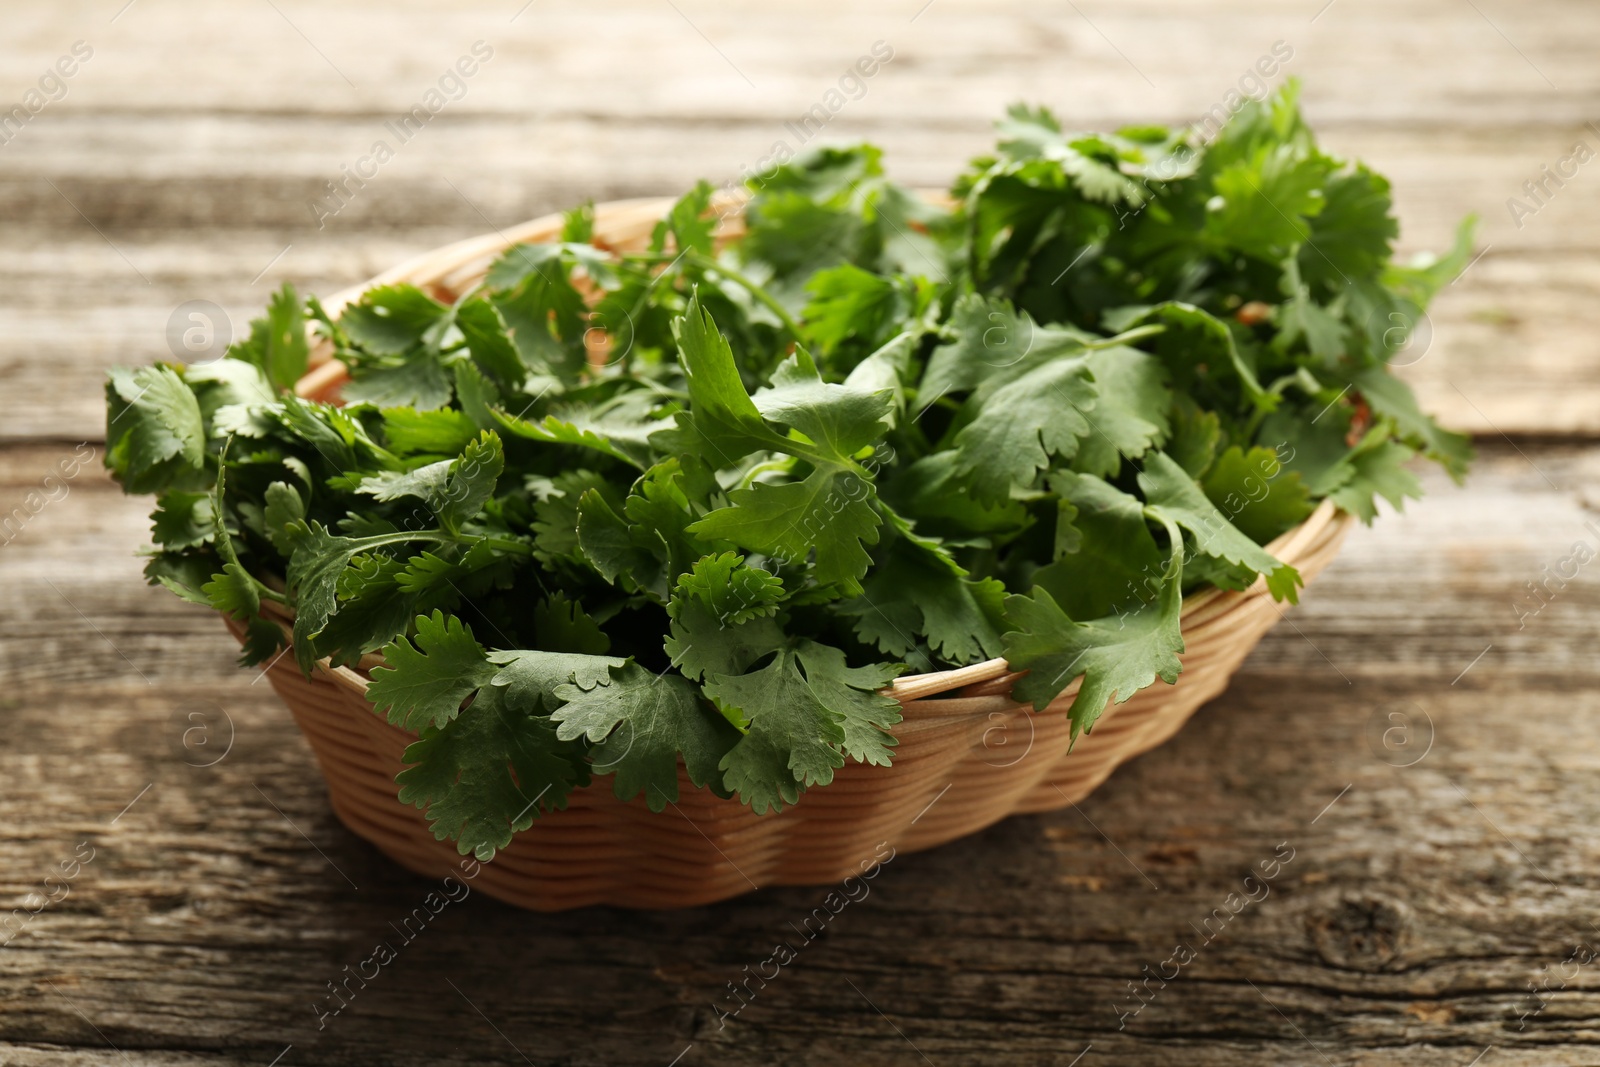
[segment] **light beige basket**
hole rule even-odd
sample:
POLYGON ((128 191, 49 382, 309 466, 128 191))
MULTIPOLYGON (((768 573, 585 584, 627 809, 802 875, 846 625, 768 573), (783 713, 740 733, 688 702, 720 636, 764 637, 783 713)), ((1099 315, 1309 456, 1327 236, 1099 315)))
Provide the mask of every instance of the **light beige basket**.
MULTIPOLYGON (((1069 750, 1068 709, 1077 691, 1076 682, 1041 714, 1008 698, 1017 675, 1000 659, 955 670, 899 678, 890 690, 905 709, 892 767, 846 764, 829 786, 813 789, 781 813, 756 816, 745 806, 693 787, 680 767, 680 800, 660 813, 615 799, 608 777, 572 794, 567 810, 543 814, 480 872, 474 885, 508 903, 546 912, 599 904, 641 908, 687 907, 722 900, 765 886, 828 884, 860 871, 886 841, 900 854, 947 843, 1014 814, 1059 809, 1085 798, 1120 763, 1169 739, 1198 707, 1216 695, 1281 612, 1260 581, 1244 593, 1209 590, 1186 598, 1183 608, 1184 668, 1176 685, 1157 684, 1107 708, 1094 729, 1069 750)), ((310 742, 327 780, 333 809, 345 825, 408 869, 435 877, 458 869, 456 846, 434 839, 422 811, 398 801, 394 781, 413 736, 377 717, 365 697, 366 671, 382 660, 368 656, 357 669, 320 664, 308 679, 286 655, 269 668, 268 677, 310 742)), ((489 263, 510 242, 556 240, 562 219, 552 216, 427 254, 326 302, 333 311, 372 285, 408 281, 449 298, 481 279, 489 263)), ((1352 521, 1326 500, 1308 520, 1267 547, 1310 582, 1336 554, 1352 521)), ((596 210, 596 241, 623 251, 641 247, 672 201, 665 199, 604 204, 596 210)), ((303 396, 334 399, 346 373, 324 353, 296 389, 303 396)), ((728 213, 720 230, 725 238, 739 232, 738 214, 728 213)))

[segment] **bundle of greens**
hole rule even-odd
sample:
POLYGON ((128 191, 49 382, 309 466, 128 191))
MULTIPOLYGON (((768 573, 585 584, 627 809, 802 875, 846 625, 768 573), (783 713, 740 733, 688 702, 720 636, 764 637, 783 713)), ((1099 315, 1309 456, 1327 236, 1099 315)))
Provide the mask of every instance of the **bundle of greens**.
POLYGON ((1181 596, 1200 585, 1242 589, 1262 575, 1274 598, 1294 601, 1300 576, 1260 547, 1303 520, 1323 497, 1370 522, 1379 496, 1397 505, 1420 490, 1405 462, 1422 453, 1460 477, 1471 454, 1466 439, 1436 427, 1386 366, 1431 296, 1463 267, 1471 226, 1445 258, 1395 266, 1388 182, 1318 150, 1290 87, 1245 109, 1209 145, 1187 132, 1145 127, 1108 135, 1066 133, 1048 111, 1013 108, 994 156, 978 158, 939 204, 890 184, 872 146, 817 150, 752 187, 740 239, 719 247, 712 189, 703 182, 670 209, 645 252, 618 254, 595 238, 590 208, 570 212, 559 242, 510 247, 471 291, 448 296, 400 284, 373 289, 335 318, 286 286, 223 361, 113 371, 108 386, 108 464, 128 492, 158 494, 148 576, 184 598, 236 617, 247 629, 245 663, 270 662, 285 645, 285 617, 300 668, 382 652, 368 691, 376 712, 417 735, 398 781, 400 799, 426 809, 436 834, 485 858, 598 774, 657 810, 678 798, 680 764, 692 783, 769 812, 828 782, 846 760, 889 764, 900 707, 882 689, 904 670, 934 671, 1002 656, 1025 674, 1015 695, 1042 710, 1079 676, 1071 726, 1087 731, 1107 704, 1179 672, 1181 596), (327 344, 351 372, 339 406, 296 397, 313 342, 327 344))

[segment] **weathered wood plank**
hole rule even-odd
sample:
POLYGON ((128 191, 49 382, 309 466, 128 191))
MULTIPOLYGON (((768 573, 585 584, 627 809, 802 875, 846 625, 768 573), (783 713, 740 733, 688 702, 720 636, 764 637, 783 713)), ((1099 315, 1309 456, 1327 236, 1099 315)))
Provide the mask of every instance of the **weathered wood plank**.
POLYGON ((1288 72, 1337 85, 1323 118, 1456 125, 1586 121, 1597 79, 1586 41, 1597 14, 1581 0, 1542 3, 1535 18, 1492 3, 1480 14, 1446 0, 1345 0, 1319 16, 1320 4, 1261 6, 1240 0, 1145 0, 1060 7, 954 0, 851 3, 847 0, 657 4, 619 0, 568 7, 480 1, 448 6, 367 1, 330 6, 290 0, 269 7, 236 0, 197 12, 175 0, 145 0, 111 24, 118 3, 14 16, 0 68, 8 85, 27 85, 77 37, 91 41, 96 54, 73 79, 63 110, 378 113, 410 106, 478 38, 497 50, 454 107, 464 112, 617 115, 705 119, 804 111, 874 39, 893 43, 900 67, 867 95, 900 114, 986 120, 1019 95, 1065 100, 1088 113, 1129 122, 1185 118, 1215 102, 1276 38, 1296 49, 1288 72))
MULTIPOLYGON (((446 225, 487 227, 478 208, 498 225, 583 200, 680 192, 700 177, 722 184, 754 171, 780 138, 793 150, 802 146, 784 110, 740 119, 663 122, 632 114, 611 117, 442 115, 407 142, 399 143, 382 115, 338 116, 242 115, 223 121, 209 115, 44 114, 0 155, 0 198, 19 220, 65 233, 93 233, 75 207, 106 232, 208 227, 316 229, 308 200, 328 197, 327 181, 347 182, 343 171, 383 139, 395 156, 363 182, 348 181, 353 201, 326 224, 332 232, 446 225)), ((1484 239, 1507 250, 1584 249, 1592 234, 1596 184, 1582 168, 1518 229, 1505 206, 1512 195, 1538 207, 1522 187, 1584 140, 1594 148, 1596 133, 1581 122, 1465 129, 1453 126, 1412 129, 1322 122, 1313 114, 1321 140, 1342 155, 1363 160, 1394 178, 1406 243, 1414 249, 1442 244, 1467 210, 1485 215, 1484 239)), ((885 163, 897 181, 945 187, 970 157, 993 147, 993 125, 1005 103, 970 118, 920 117, 868 111, 871 95, 841 111, 813 142, 873 141, 885 148, 885 163)), ((1118 120, 1041 93, 1027 99, 1053 105, 1066 123, 1099 130, 1118 120)), ((1320 86, 1306 86, 1306 108, 1315 113, 1320 86)))
MULTIPOLYGON (((293 1043, 281 1063, 524 1063, 657 1062, 784 1063, 1068 1063, 1092 1043, 1083 1063, 1464 1065, 1491 1043, 1497 1063, 1579 1063, 1599 1036, 1600 984, 1585 968, 1536 1015, 1525 987, 1593 939, 1600 803, 1593 795, 1597 593, 1587 568, 1519 631, 1512 598, 1579 539, 1600 543, 1588 525, 1600 449, 1490 448, 1465 491, 1429 475, 1429 499, 1354 536, 1347 550, 1246 665, 1234 686, 1168 745, 1126 767, 1078 810, 1011 820, 949 848, 896 860, 733 1018, 728 993, 820 904, 824 890, 774 890, 701 911, 641 916, 604 910, 541 918, 478 899, 452 906, 322 1030, 311 1004, 425 895, 430 885, 397 870, 333 822, 307 749, 272 696, 229 665, 231 646, 211 618, 141 584, 127 549, 143 535, 143 508, 87 470, 0 550, 0 675, 13 743, 0 753, 1 903, 15 908, 83 840, 96 850, 63 901, 46 909, 0 952, 0 1047, 14 1064, 108 1062, 110 1041, 134 1063, 265 1064, 293 1043), (1216 912, 1282 841, 1295 851, 1262 898, 1223 922, 1216 912), (1167 961, 1180 941, 1197 955, 1135 1015, 1127 984, 1167 961), (1381 743, 1390 710, 1410 714, 1412 748, 1381 743)), ((0 500, 17 500, 69 449, 65 446, 0 450, 0 500)))

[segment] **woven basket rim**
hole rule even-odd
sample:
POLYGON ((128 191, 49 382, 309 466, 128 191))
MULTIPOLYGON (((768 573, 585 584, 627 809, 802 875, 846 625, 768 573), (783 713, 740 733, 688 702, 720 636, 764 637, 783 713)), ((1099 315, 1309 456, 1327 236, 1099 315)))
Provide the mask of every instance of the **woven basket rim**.
MULTIPOLYGON (((483 267, 508 246, 558 232, 565 216, 554 212, 514 226, 458 241, 414 256, 366 281, 338 292, 321 303, 331 316, 374 287, 402 282, 435 286, 441 277, 480 261, 483 267)), ((1010 684, 1027 672, 1014 670, 1002 656, 953 669, 901 676, 881 691, 910 711, 910 705, 953 704, 966 694, 982 697, 971 715, 1021 707, 1009 697, 1010 684), (949 693, 956 699, 928 700, 949 693)), ((1308 518, 1262 547, 1278 559, 1296 556, 1316 543, 1341 535, 1354 517, 1336 506, 1331 498, 1324 498, 1308 518)), ((348 368, 333 357, 330 344, 315 335, 307 373, 296 382, 295 395, 310 399, 321 399, 348 379, 348 368)), ((600 226, 618 215, 631 221, 660 219, 677 199, 672 197, 644 197, 600 202, 594 206, 597 244, 606 245, 600 226)), ((371 668, 385 665, 381 654, 365 654, 358 668, 332 664, 328 656, 316 660, 316 668, 342 687, 364 696, 371 668)), ((1267 588, 1264 576, 1244 590, 1231 592, 1212 585, 1183 597, 1180 624, 1186 632, 1213 602, 1227 595, 1258 595, 1267 588)), ((730 214, 749 200, 748 194, 723 189, 713 196, 712 207, 722 221, 718 236, 724 239, 743 222, 730 214)), ((295 615, 290 608, 264 601, 262 607, 289 633, 295 615)), ((917 194, 932 202, 949 199, 944 190, 918 189, 917 194)), ((1075 679, 1057 700, 1073 695, 1082 679, 1075 679)))

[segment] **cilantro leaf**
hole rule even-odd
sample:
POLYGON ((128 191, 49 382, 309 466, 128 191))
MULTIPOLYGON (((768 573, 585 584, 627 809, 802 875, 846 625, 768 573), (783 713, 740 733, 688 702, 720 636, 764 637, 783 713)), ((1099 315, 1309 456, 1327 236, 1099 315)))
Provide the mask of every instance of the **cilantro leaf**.
POLYGON ((429 507, 445 530, 453 533, 479 513, 493 492, 496 482, 504 468, 504 456, 501 441, 493 432, 485 431, 477 440, 470 442, 456 459, 439 461, 405 472, 381 472, 364 478, 356 490, 382 501, 391 501, 406 497, 416 497, 429 507))
POLYGON ((402 758, 409 766, 396 777, 401 801, 424 809, 436 839, 454 839, 460 852, 486 862, 510 843, 514 833, 527 829, 539 812, 564 808, 573 789, 589 781, 579 745, 560 741, 551 722, 508 707, 502 690, 491 686, 479 692, 471 707, 442 727, 426 726, 417 741, 406 748, 402 758))
POLYGON ((306 372, 309 354, 303 303, 292 285, 286 282, 269 300, 266 316, 252 320, 250 336, 230 346, 228 354, 230 358, 252 364, 260 369, 272 386, 280 390, 290 390, 306 372))
POLYGON ((1265 544, 1307 518, 1314 509, 1310 491, 1298 472, 1286 470, 1273 449, 1258 446, 1245 451, 1236 445, 1222 453, 1201 483, 1207 496, 1241 532, 1258 544, 1265 544))
POLYGON ((1088 338, 1079 330, 1065 327, 1039 325, 1026 310, 1015 308, 1008 300, 988 299, 972 292, 959 297, 943 330, 951 339, 936 348, 929 360, 920 388, 922 405, 929 405, 945 395, 970 392, 988 383, 1000 385, 1056 358, 1083 354, 1088 338))
POLYGON ((719 781, 719 764, 739 736, 726 720, 705 706, 693 684, 678 676, 667 674, 656 676, 634 663, 615 672, 608 680, 592 686, 568 685, 558 688, 556 696, 565 702, 552 716, 562 741, 584 737, 594 745, 592 769, 595 774, 613 774, 615 796, 626 801, 643 792, 650 810, 658 812, 679 799, 678 764, 680 753, 691 782, 698 787, 719 781))
POLYGON ((583 556, 608 582, 617 583, 626 575, 632 588, 646 588, 660 569, 659 559, 642 543, 649 535, 634 530, 598 489, 590 489, 578 497, 576 539, 583 556))
POLYGON ((443 726, 459 714, 462 702, 491 680, 496 672, 469 628, 457 618, 436 610, 431 616, 418 616, 415 639, 400 637, 383 648, 385 666, 373 668, 366 695, 377 713, 386 715, 389 722, 416 733, 426 725, 443 726))
POLYGON ((1087 358, 1078 357, 1046 363, 997 390, 955 438, 957 472, 970 480, 973 494, 987 503, 1004 502, 1012 485, 1031 486, 1038 472, 1049 466, 1052 455, 1069 461, 1077 452, 1080 440, 1093 433, 1091 418, 1099 394, 1087 358))
POLYGON ((817 272, 862 257, 867 229, 859 215, 815 200, 799 190, 775 189, 754 199, 745 211, 749 233, 740 248, 740 255, 747 262, 766 263, 780 279, 792 276, 810 277, 817 272))
POLYGON ((1356 372, 1349 380, 1376 413, 1393 419, 1401 435, 1416 442, 1459 483, 1463 479, 1474 454, 1470 439, 1465 435, 1441 428, 1433 419, 1422 412, 1409 385, 1377 366, 1356 372))
POLYGON ((289 560, 286 575, 288 585, 295 594, 295 615, 293 641, 297 662, 308 674, 317 657, 314 642, 338 608, 337 596, 340 578, 355 556, 381 548, 421 540, 439 540, 439 536, 431 532, 406 531, 352 538, 330 534, 319 522, 292 526, 295 549, 289 560))
POLYGON ((563 559, 578 558, 580 554, 578 527, 580 516, 580 500, 586 492, 593 490, 613 515, 620 509, 621 499, 607 478, 585 467, 561 472, 551 479, 541 479, 537 499, 533 506, 536 557, 549 566, 563 559))
POLYGON ((532 624, 541 646, 553 651, 602 656, 610 649, 611 641, 592 616, 577 603, 558 592, 538 602, 531 612, 532 624))
POLYGON ((588 413, 580 410, 570 410, 562 412, 567 418, 554 414, 547 414, 541 422, 535 423, 508 414, 498 407, 490 407, 490 412, 494 421, 500 429, 525 439, 591 450, 635 467, 643 468, 648 465, 650 451, 642 440, 651 428, 633 425, 613 426, 588 417, 588 413))
POLYGON ((455 319, 472 358, 485 373, 506 388, 520 387, 527 377, 528 371, 508 332, 506 321, 493 303, 485 297, 479 296, 466 301, 456 308, 455 319))
POLYGON ((1383 285, 1418 308, 1424 308, 1438 292, 1457 278, 1470 263, 1475 230, 1478 219, 1476 215, 1469 215, 1459 223, 1450 250, 1442 256, 1426 253, 1419 254, 1410 264, 1384 264, 1380 276, 1383 285))
POLYGON ((677 597, 695 600, 707 608, 716 619, 728 625, 737 625, 762 617, 774 616, 782 601, 784 592, 781 578, 745 564, 743 557, 729 552, 702 558, 691 571, 682 575, 677 582, 677 597))
POLYGON ((805 287, 811 298, 803 310, 807 338, 828 358, 852 348, 862 356, 877 348, 895 334, 910 307, 905 289, 894 280, 862 269, 852 264, 842 264, 814 274, 805 287))
POLYGON ((1000 655, 1002 646, 1004 584, 993 578, 973 579, 938 542, 907 532, 893 539, 866 581, 861 595, 838 607, 841 614, 854 617, 857 637, 898 659, 917 649, 916 636, 924 636, 930 648, 941 660, 958 666, 1000 655))
POLYGON ((1287 300, 1278 307, 1275 317, 1281 331, 1272 343, 1279 351, 1288 352, 1301 340, 1312 356, 1325 367, 1336 366, 1346 352, 1349 331, 1340 314, 1333 308, 1325 308, 1313 298, 1309 285, 1302 280, 1298 261, 1291 259, 1286 262, 1281 288, 1287 300))
POLYGON ((697 295, 692 297, 683 316, 674 321, 674 332, 687 381, 691 403, 689 411, 678 415, 679 425, 691 431, 706 451, 714 454, 719 466, 728 465, 753 451, 783 447, 785 438, 768 427, 742 382, 729 345, 708 312, 702 309, 697 295))
POLYGON ((882 519, 872 504, 876 494, 871 483, 850 470, 830 470, 823 467, 802 480, 779 485, 760 483, 728 493, 730 506, 714 511, 687 528, 697 537, 724 540, 749 550, 800 562, 815 554, 814 574, 819 584, 838 587, 845 596, 861 592, 860 580, 872 561, 865 547, 877 543, 882 519))
POLYGON ((452 320, 451 309, 435 300, 416 287, 408 284, 398 284, 368 290, 359 301, 347 306, 340 315, 339 325, 350 338, 369 352, 380 355, 401 355, 414 346, 439 338, 452 320))
POLYGON ((1264 145, 1249 157, 1226 165, 1214 178, 1215 195, 1221 202, 1206 218, 1206 233, 1222 244, 1265 259, 1276 259, 1296 249, 1312 235, 1307 220, 1321 212, 1326 201, 1323 188, 1334 165, 1320 154, 1309 154, 1296 144, 1264 145))
POLYGON ((1163 453, 1151 453, 1138 479, 1152 514, 1185 529, 1195 537, 1201 553, 1247 567, 1266 578, 1267 585, 1275 600, 1298 601, 1297 587, 1303 583, 1296 569, 1272 557, 1230 522, 1177 463, 1163 453))
POLYGON ((785 635, 775 616, 784 595, 781 578, 748 565, 742 556, 729 552, 704 557, 688 572, 679 577, 667 610, 672 623, 664 647, 673 665, 697 681, 708 675, 738 674, 785 643, 785 635))
MULTIPOLYGON (((560 383, 573 384, 580 380, 588 365, 585 339, 589 324, 589 312, 582 295, 571 281, 563 264, 557 260, 543 260, 524 273, 515 287, 495 295, 493 302, 505 323, 520 359, 534 375, 553 375, 560 383)), ((524 254, 515 248, 506 253, 501 262, 522 258, 524 254)), ((494 287, 498 278, 492 275, 488 283, 494 287)))
POLYGON ((306 504, 300 493, 286 482, 273 481, 264 492, 263 522, 268 540, 284 555, 290 555, 294 550, 297 531, 306 514, 306 504))
POLYGON ((671 236, 676 251, 690 250, 709 254, 713 249, 713 235, 717 220, 709 215, 713 188, 709 182, 702 180, 676 201, 655 228, 652 235, 652 250, 659 253, 667 249, 666 237, 671 236))
POLYGON ((451 401, 451 379, 441 360, 429 353, 391 367, 378 367, 366 370, 360 377, 343 387, 343 397, 347 402, 370 404, 380 408, 406 407, 421 411, 435 411, 443 408, 451 401))
POLYGON ((691 535, 691 524, 699 510, 689 500, 683 464, 675 458, 656 465, 636 482, 619 515, 603 494, 593 489, 579 498, 577 536, 581 553, 608 581, 646 591, 664 601, 678 576, 689 569, 709 544, 691 535))
MULTIPOLYGON (((839 464, 846 463, 854 454, 881 438, 887 429, 886 419, 893 407, 892 390, 868 391, 823 381, 812 358, 801 349, 784 361, 774 373, 771 386, 755 394, 751 401, 764 419, 786 425, 820 448, 824 456, 839 464)), ((786 442, 779 450, 793 451, 794 446, 786 442)))
POLYGON ((615 273, 611 255, 592 244, 593 228, 593 213, 591 204, 587 222, 578 221, 579 215, 569 214, 568 219, 575 224, 564 229, 561 242, 537 244, 522 243, 509 247, 490 265, 484 283, 492 289, 503 290, 514 289, 534 274, 540 275, 547 282, 552 282, 556 270, 560 270, 565 278, 568 265, 581 266, 591 280, 602 287, 609 288, 615 284, 615 273), (554 264, 555 268, 548 274, 546 264, 554 264))
POLYGON ((1311 221, 1309 238, 1298 254, 1302 275, 1310 285, 1321 285, 1336 292, 1354 277, 1369 277, 1381 271, 1390 258, 1394 239, 1398 236, 1398 222, 1393 218, 1389 181, 1360 164, 1351 173, 1330 175, 1325 182, 1323 207, 1311 221))
POLYGON ((1143 502, 1093 476, 1062 472, 1050 476, 1051 486, 1071 510, 1070 524, 1075 537, 1065 538, 1070 551, 1058 551, 1053 562, 1035 571, 1031 580, 1075 619, 1091 619, 1126 613, 1152 597, 1165 581, 1166 558, 1148 528, 1143 502))
POLYGON ((1097 135, 1065 134, 1054 116, 1047 108, 1015 104, 1007 109, 1006 118, 997 123, 997 130, 1004 139, 1000 143, 1001 150, 1018 159, 1048 161, 1073 182, 1087 199, 1107 202, 1126 201, 1138 204, 1145 196, 1140 186, 1123 173, 1116 151, 1109 139, 1097 135))
POLYGON ((1410 449, 1393 441, 1379 440, 1372 444, 1358 447, 1348 461, 1351 468, 1351 475, 1329 495, 1343 509, 1357 516, 1370 525, 1377 515, 1375 497, 1382 497, 1398 510, 1402 510, 1405 498, 1420 498, 1422 494, 1421 482, 1403 465, 1416 454, 1410 449))
POLYGON ((202 587, 202 591, 208 599, 210 606, 219 611, 240 620, 246 620, 256 615, 260 607, 259 594, 251 577, 237 561, 230 561, 202 587))
MULTIPOLYGON (((1171 414, 1171 435, 1164 449, 1191 477, 1198 479, 1212 466, 1221 443, 1221 419, 1216 413, 1202 410, 1191 400, 1185 397, 1175 400, 1171 414)), ((1263 430, 1264 439, 1270 439, 1263 430)))
POLYGON ((384 440, 388 448, 399 456, 427 455, 440 456, 457 456, 477 435, 478 431, 470 418, 462 412, 447 408, 424 411, 403 407, 390 407, 383 411, 384 440))
MULTIPOLYGON (((257 581, 241 564, 228 529, 225 496, 226 470, 220 469, 210 497, 210 510, 212 525, 212 540, 219 556, 224 562, 223 570, 200 588, 213 608, 240 621, 247 621, 256 616, 260 609, 260 592, 257 581)), ((226 459, 226 446, 222 458, 226 459)))
POLYGON ((313 639, 314 652, 324 654, 334 663, 356 665, 366 653, 377 652, 405 633, 419 613, 428 613, 444 606, 411 594, 401 587, 399 579, 408 566, 404 561, 376 552, 354 556, 335 578, 336 609, 313 639))
POLYGON ((1015 697, 1031 703, 1041 712, 1077 677, 1084 679, 1069 710, 1073 737, 1089 731, 1111 701, 1121 703, 1159 678, 1172 685, 1182 668, 1178 655, 1185 649, 1180 627, 1182 548, 1179 540, 1172 573, 1154 599, 1121 616, 1084 622, 1072 621, 1046 590, 1036 587, 1031 596, 1012 595, 1006 598, 1007 617, 1016 628, 1007 634, 1005 647, 1007 662, 1030 672, 1014 688, 1015 697))
POLYGON ((827 785, 848 754, 859 761, 887 765, 894 740, 886 731, 901 720, 898 702, 874 692, 898 673, 897 667, 847 668, 841 651, 809 641, 782 651, 766 667, 744 675, 718 675, 706 683, 704 690, 736 723, 745 725, 745 734, 719 762, 726 785, 759 814, 798 802, 800 792, 811 785, 827 785))
POLYGON ((1237 381, 1253 405, 1270 411, 1276 400, 1261 387, 1254 369, 1244 357, 1232 330, 1224 322, 1202 308, 1180 301, 1168 301, 1152 306, 1131 306, 1106 313, 1107 328, 1128 331, 1140 325, 1159 325, 1163 330, 1143 345, 1162 359, 1176 388, 1187 393, 1208 388, 1210 379, 1217 377, 1237 381))
POLYGON ((1166 373, 1158 358, 1133 348, 1118 347, 1093 350, 1086 356, 1095 388, 1095 403, 1087 416, 1092 432, 1081 442, 1075 464, 1077 469, 1105 475, 1115 474, 1124 458, 1134 460, 1163 443, 1170 432, 1168 413, 1174 396, 1166 383, 1166 373))
POLYGON ((169 550, 196 547, 211 541, 214 536, 212 494, 174 490, 159 496, 157 510, 151 514, 153 541, 169 550))
POLYGON ((175 370, 166 366, 151 366, 130 370, 115 367, 107 380, 107 420, 105 462, 128 493, 144 493, 169 489, 200 489, 205 466, 205 432, 197 399, 175 370))
POLYGON ((558 689, 574 685, 584 690, 608 683, 611 669, 621 669, 627 661, 612 657, 537 650, 498 650, 487 655, 487 661, 499 666, 488 682, 503 692, 503 700, 508 706, 532 713, 552 710, 559 702, 558 689))

